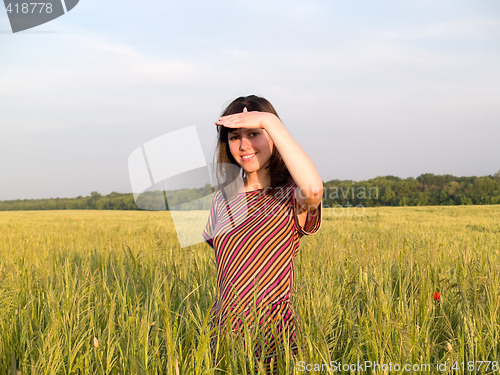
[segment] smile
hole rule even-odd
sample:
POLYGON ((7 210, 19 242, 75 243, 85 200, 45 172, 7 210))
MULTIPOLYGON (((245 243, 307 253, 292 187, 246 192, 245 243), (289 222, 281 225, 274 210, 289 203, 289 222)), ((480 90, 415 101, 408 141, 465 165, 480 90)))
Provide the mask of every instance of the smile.
POLYGON ((251 154, 242 156, 241 157, 243 161, 247 161, 251 160, 255 157, 255 153, 251 154))

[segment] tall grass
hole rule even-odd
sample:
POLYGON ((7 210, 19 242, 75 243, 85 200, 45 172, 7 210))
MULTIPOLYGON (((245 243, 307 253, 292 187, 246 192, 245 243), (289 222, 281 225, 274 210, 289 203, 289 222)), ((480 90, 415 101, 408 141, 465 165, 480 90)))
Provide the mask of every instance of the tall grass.
MULTIPOLYGON (((168 374, 253 373, 253 354, 243 342, 226 338, 214 355, 210 349, 209 311, 215 297, 215 265, 212 250, 203 243, 180 250, 169 212, 47 211, 43 212, 0 212, 0 373, 27 374, 168 374)), ((367 208, 362 216, 335 213, 325 208, 322 228, 318 235, 303 238, 296 266, 296 286, 293 304, 301 318, 298 342, 300 355, 295 359, 285 351, 278 361, 279 373, 302 373, 308 363, 312 373, 327 373, 332 363, 350 364, 368 361, 380 364, 433 364, 447 362, 447 373, 499 373, 492 370, 467 371, 467 361, 500 361, 500 206, 459 206, 455 207, 419 207, 367 208), (432 298, 434 290, 442 293, 439 302, 432 298), (456 372, 450 368, 455 361, 459 365, 456 372), (314 372, 314 364, 324 365, 314 372)), ((438 373, 434 366, 429 373, 438 373)))

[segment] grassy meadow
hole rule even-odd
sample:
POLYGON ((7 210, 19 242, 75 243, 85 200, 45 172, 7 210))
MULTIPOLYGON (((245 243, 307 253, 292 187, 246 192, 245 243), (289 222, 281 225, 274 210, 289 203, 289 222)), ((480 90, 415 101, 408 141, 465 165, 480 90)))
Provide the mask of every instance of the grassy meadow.
MULTIPOLYGON (((223 342, 218 352, 212 356, 210 349, 209 311, 215 297, 215 268, 213 250, 203 243, 180 249, 169 212, 109 211, 28 211, 24 212, 0 212, 0 374, 253 374, 250 350, 240 342, 223 342)), ((371 363, 414 366, 432 364, 430 370, 413 367, 411 372, 377 369, 366 373, 486 374, 499 373, 500 359, 500 205, 490 206, 455 206, 367 208, 363 211, 324 209, 322 228, 318 234, 303 238, 296 264, 296 283, 293 304, 301 318, 298 359, 286 352, 278 359, 279 372, 283 374, 318 373, 361 373, 338 364, 371 363), (439 302, 432 297, 435 291, 440 293, 439 302), (447 367, 437 371, 436 362, 447 367)))

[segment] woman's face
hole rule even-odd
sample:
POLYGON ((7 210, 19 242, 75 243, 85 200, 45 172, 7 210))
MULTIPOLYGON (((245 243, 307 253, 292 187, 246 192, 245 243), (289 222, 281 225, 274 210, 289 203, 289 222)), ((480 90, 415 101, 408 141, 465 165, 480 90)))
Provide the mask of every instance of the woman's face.
POLYGON ((273 148, 273 143, 267 132, 263 129, 255 129, 240 128, 236 129, 231 129, 228 135, 228 141, 230 150, 232 155, 238 164, 244 169, 247 174, 261 170, 269 164, 273 148))

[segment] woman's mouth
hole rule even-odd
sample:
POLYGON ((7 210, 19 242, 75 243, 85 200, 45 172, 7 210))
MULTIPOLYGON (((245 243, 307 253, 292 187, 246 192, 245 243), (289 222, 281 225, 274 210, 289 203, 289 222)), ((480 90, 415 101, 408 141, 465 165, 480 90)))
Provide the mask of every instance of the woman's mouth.
POLYGON ((253 154, 242 155, 241 157, 243 161, 248 161, 252 160, 255 156, 255 153, 251 153, 253 154))

